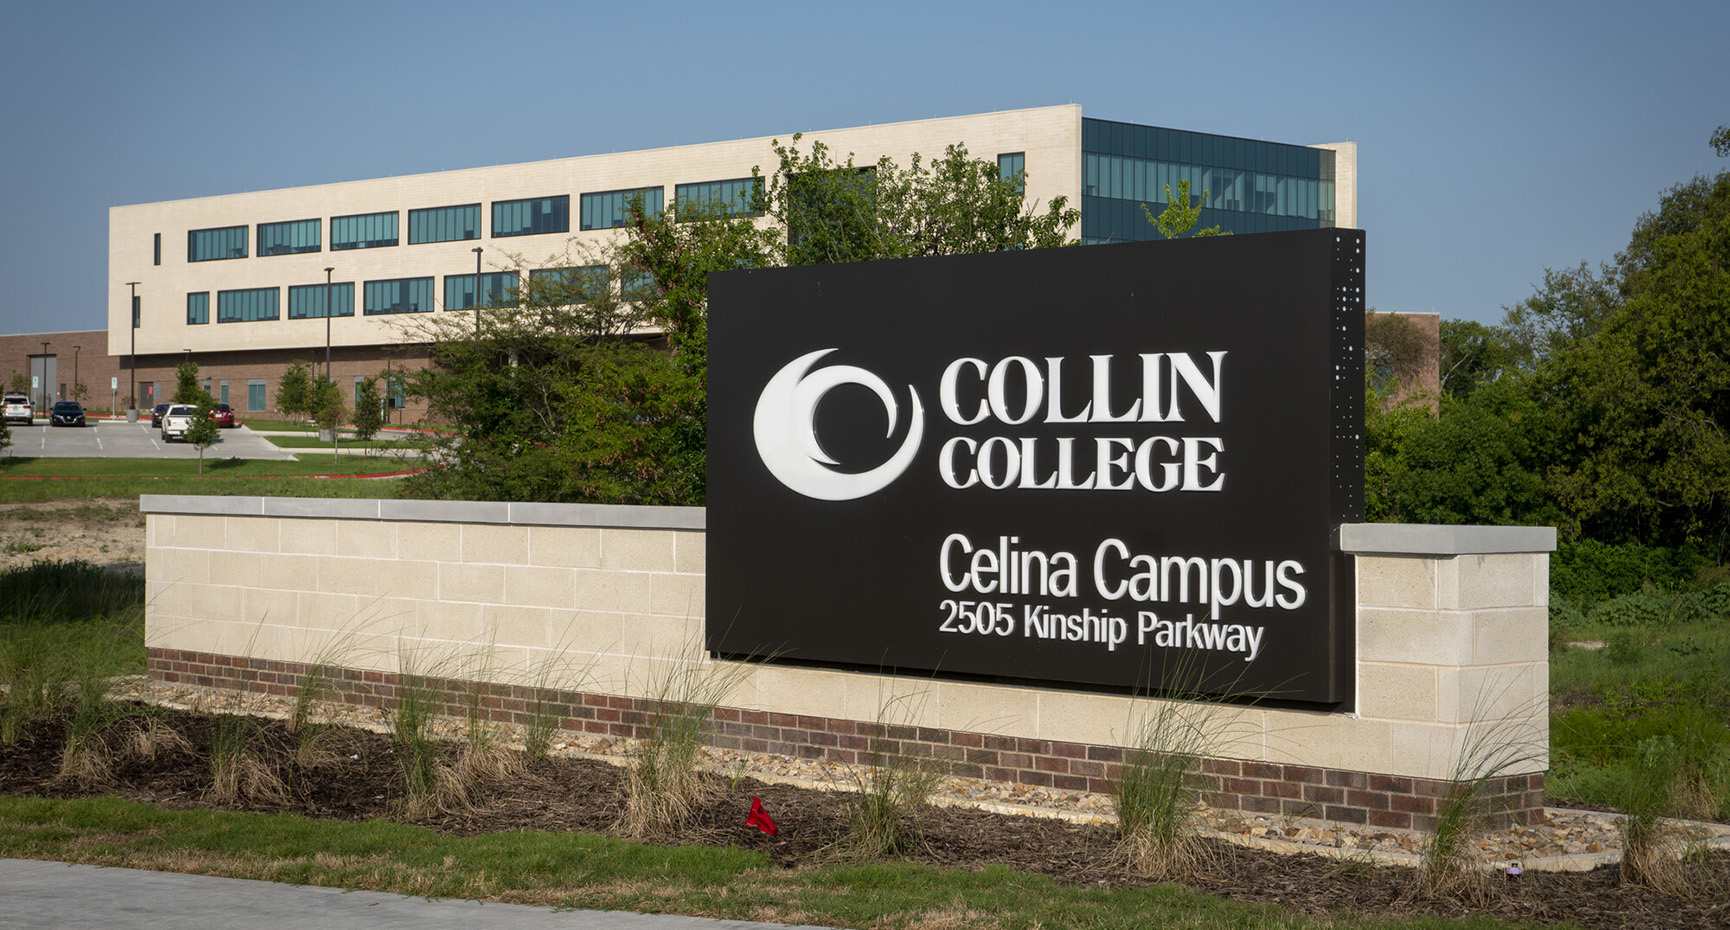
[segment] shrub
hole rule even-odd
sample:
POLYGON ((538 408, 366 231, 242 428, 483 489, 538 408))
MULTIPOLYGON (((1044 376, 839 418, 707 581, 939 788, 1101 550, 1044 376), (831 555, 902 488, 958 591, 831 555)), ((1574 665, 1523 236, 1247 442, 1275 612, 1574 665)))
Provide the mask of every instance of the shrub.
POLYGON ((1634 544, 1613 545, 1583 538, 1579 541, 1561 543, 1550 561, 1551 586, 1554 590, 1576 604, 1592 604, 1611 598, 1640 592, 1648 586, 1674 588, 1689 582, 1710 561, 1691 548, 1648 547, 1634 544))

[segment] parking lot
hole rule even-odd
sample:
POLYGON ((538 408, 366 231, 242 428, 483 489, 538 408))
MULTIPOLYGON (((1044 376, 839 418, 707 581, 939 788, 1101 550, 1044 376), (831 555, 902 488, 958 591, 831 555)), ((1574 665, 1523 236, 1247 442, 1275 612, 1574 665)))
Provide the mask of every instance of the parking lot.
MULTIPOLYGON (((6 451, 15 456, 197 459, 200 455, 195 447, 181 442, 163 443, 159 429, 150 427, 147 417, 136 423, 91 420, 86 427, 49 427, 41 417, 31 426, 11 425, 12 446, 6 451)), ((204 451, 205 457, 280 460, 295 460, 292 452, 278 447, 244 426, 231 429, 221 429, 218 443, 204 451)))

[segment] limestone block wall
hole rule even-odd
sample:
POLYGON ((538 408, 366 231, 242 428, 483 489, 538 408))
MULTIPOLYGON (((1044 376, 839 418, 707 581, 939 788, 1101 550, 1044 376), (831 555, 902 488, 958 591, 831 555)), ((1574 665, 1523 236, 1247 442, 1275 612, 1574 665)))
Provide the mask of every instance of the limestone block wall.
MULTIPOLYGON (((340 665, 350 700, 388 705, 404 672, 489 683, 498 717, 519 716, 532 689, 542 689, 567 709, 564 727, 625 736, 640 736, 649 702, 670 667, 713 664, 703 655, 705 516, 701 509, 418 501, 147 496, 147 638, 153 676, 286 693, 313 662, 340 665)), ((1257 707, 1206 707, 1219 740, 1205 775, 1212 804, 1386 826, 1421 826, 1454 777, 1487 747, 1509 750, 1490 787, 1514 815, 1541 806, 1542 774, 1547 767, 1547 552, 1554 548, 1553 529, 1355 525, 1342 528, 1341 547, 1357 559, 1357 706, 1337 713, 1257 707)), ((1151 702, 1113 695, 761 664, 743 671, 717 719, 714 741, 739 748, 857 761, 875 738, 950 759, 959 774, 1081 790, 1107 789, 1151 702)))

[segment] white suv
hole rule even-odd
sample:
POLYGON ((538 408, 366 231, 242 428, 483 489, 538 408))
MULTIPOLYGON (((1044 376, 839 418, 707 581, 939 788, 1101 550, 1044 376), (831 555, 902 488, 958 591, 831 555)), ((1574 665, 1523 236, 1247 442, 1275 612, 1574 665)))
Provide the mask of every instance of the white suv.
POLYGON ((33 423, 33 408, 29 397, 23 393, 7 392, 0 401, 4 408, 4 419, 8 422, 18 421, 27 424, 33 423))

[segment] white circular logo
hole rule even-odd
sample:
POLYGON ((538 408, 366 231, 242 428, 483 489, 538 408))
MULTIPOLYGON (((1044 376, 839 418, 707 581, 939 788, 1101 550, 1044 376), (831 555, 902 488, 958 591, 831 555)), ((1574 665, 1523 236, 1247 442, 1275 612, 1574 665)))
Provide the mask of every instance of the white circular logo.
POLYGON ((911 410, 907 437, 896 452, 880 466, 861 473, 839 472, 830 467, 839 464, 823 450, 815 433, 815 414, 818 404, 831 389, 843 384, 857 384, 872 390, 885 406, 888 422, 886 437, 894 433, 899 409, 888 385, 879 376, 856 366, 837 365, 809 372, 818 360, 837 349, 829 348, 808 353, 787 364, 768 381, 756 405, 753 426, 757 451, 768 470, 787 487, 809 498, 833 501, 852 500, 874 493, 889 485, 911 465, 922 437, 925 416, 917 394, 909 384, 911 410))

